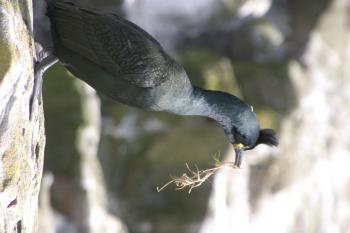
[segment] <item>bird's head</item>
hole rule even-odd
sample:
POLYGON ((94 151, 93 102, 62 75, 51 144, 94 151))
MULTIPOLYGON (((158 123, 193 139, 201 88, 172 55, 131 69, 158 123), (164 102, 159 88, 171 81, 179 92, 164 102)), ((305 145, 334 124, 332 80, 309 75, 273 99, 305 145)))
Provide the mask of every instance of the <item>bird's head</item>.
POLYGON ((271 129, 261 129, 255 113, 254 112, 252 107, 248 105, 243 105, 239 114, 232 116, 230 123, 230 127, 226 128, 225 132, 227 137, 234 148, 236 156, 235 159, 235 166, 240 167, 242 160, 243 152, 246 150, 250 150, 254 148, 260 144, 265 144, 271 146, 278 146, 278 139, 275 131, 271 129))

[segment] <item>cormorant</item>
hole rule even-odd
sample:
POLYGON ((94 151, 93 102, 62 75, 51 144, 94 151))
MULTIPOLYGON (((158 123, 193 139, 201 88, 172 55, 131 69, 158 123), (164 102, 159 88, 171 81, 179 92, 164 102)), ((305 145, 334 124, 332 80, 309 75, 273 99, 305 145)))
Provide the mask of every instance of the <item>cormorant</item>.
MULTIPOLYGON (((235 96, 224 92, 205 90, 199 87, 192 85, 183 67, 168 55, 154 38, 138 26, 131 22, 122 18, 115 14, 102 12, 95 9, 83 7, 69 1, 61 0, 48 0, 48 7, 47 14, 51 22, 51 29, 54 47, 53 53, 71 73, 91 86, 99 92, 103 93, 115 100, 131 106, 135 106, 146 110, 163 111, 181 115, 193 115, 202 116, 214 119, 223 129, 229 141, 233 146, 236 153, 235 165, 240 167, 242 159, 243 151, 252 149, 259 144, 278 145, 278 139, 273 129, 260 129, 256 115, 250 105, 244 102, 235 96)), ((50 66, 54 62, 47 62, 50 66)))

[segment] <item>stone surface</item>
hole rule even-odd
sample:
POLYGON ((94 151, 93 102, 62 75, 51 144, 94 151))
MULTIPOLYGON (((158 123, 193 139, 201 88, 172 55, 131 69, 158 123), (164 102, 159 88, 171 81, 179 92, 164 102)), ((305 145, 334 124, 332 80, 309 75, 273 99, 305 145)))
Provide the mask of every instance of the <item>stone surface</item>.
POLYGON ((22 0, 18 1, 12 1, 0 0, 0 7, 0 125, 0 232, 9 233, 32 233, 37 231, 37 224, 38 196, 42 172, 45 142, 44 127, 44 120, 42 106, 38 106, 38 101, 34 102, 34 108, 31 121, 29 118, 29 101, 33 88, 33 58, 34 54, 33 41, 31 37, 32 33, 31 1, 22 0))

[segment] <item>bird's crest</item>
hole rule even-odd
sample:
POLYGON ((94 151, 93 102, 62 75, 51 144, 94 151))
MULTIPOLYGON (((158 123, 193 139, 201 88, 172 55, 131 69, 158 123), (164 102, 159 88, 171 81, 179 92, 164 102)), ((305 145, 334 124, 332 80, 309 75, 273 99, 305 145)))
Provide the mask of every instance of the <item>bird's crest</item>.
POLYGON ((274 130, 270 129, 261 129, 260 132, 256 145, 261 144, 265 144, 271 146, 277 146, 279 142, 278 143, 278 138, 276 132, 274 130))

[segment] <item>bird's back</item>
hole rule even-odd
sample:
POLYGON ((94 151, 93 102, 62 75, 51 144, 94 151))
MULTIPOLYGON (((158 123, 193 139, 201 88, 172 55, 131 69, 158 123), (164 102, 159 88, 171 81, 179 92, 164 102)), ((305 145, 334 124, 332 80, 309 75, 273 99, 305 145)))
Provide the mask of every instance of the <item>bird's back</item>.
MULTIPOLYGON (((90 64, 102 69, 111 76, 120 79, 133 86, 147 88, 159 85, 171 77, 173 73, 177 71, 178 66, 164 51, 158 42, 146 32, 136 25, 114 14, 106 13, 76 5, 72 2, 56 0, 51 2, 48 8, 48 15, 51 21, 52 32, 55 50, 54 53, 61 61, 69 66, 74 67, 76 63, 81 62, 86 59, 90 64), (74 60, 72 54, 81 61, 74 60)), ((84 76, 79 78, 84 80, 84 76)))

